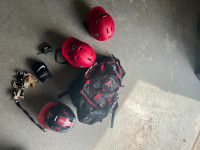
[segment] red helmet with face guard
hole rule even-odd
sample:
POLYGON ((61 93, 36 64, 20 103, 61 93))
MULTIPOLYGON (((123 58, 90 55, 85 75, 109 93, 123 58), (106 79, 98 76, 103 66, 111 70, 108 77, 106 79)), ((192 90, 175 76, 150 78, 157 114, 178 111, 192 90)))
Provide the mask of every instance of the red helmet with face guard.
POLYGON ((41 125, 46 128, 53 131, 58 132, 65 132, 70 130, 73 128, 75 121, 75 116, 73 112, 68 106, 61 103, 55 102, 48 102, 48 103, 44 105, 40 112, 38 116, 38 120, 41 125))

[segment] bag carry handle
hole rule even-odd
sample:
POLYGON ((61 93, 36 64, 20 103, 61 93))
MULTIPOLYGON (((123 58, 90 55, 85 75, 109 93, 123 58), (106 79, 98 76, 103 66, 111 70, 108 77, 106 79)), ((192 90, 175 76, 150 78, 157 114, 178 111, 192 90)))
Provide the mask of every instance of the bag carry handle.
POLYGON ((60 64, 69 64, 69 62, 67 61, 62 62, 58 61, 57 57, 58 55, 58 53, 62 52, 62 49, 58 49, 57 51, 56 49, 55 56, 55 61, 60 64))
POLYGON ((32 122, 36 125, 44 132, 46 132, 44 127, 43 127, 39 124, 35 122, 35 121, 29 114, 26 110, 22 108, 19 102, 20 101, 15 101, 17 106, 27 115, 32 122))

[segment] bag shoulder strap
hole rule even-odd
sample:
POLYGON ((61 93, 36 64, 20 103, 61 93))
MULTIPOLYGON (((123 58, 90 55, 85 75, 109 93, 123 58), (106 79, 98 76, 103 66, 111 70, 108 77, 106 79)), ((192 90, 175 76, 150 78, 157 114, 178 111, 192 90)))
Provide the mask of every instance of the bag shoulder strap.
POLYGON ((27 115, 32 122, 36 125, 44 132, 46 132, 44 127, 43 127, 39 124, 35 122, 35 121, 29 114, 26 110, 22 108, 19 102, 20 101, 16 101, 16 105, 27 115))
POLYGON ((110 128, 113 128, 114 123, 114 119, 115 113, 118 107, 118 103, 116 103, 112 111, 112 115, 110 128))
POLYGON ((63 97, 69 93, 69 90, 65 91, 58 95, 57 96, 59 99, 63 97))

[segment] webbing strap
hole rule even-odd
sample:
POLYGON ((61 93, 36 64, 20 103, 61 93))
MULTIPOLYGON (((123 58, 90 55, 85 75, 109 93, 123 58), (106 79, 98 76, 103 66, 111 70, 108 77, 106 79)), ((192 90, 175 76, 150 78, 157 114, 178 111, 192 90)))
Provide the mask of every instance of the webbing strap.
POLYGON ((112 115, 110 128, 113 128, 114 122, 114 120, 115 112, 112 112, 112 115))
POLYGON ((114 122, 114 118, 116 110, 118 107, 118 103, 116 103, 112 111, 112 115, 110 128, 113 128, 114 122))
POLYGON ((18 101, 16 101, 16 105, 22 110, 23 110, 24 113, 28 116, 31 121, 35 124, 44 132, 46 132, 45 129, 46 128, 44 128, 39 124, 35 122, 35 121, 29 114, 25 109, 23 109, 18 101))

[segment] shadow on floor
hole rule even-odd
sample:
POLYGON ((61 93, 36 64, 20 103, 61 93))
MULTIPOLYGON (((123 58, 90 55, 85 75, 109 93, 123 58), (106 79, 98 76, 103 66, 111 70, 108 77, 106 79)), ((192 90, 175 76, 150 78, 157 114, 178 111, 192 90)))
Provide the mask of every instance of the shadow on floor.
MULTIPOLYGON (((175 10, 175 11, 171 13, 171 24, 172 22, 171 28, 167 28, 169 34, 170 32, 172 37, 179 42, 176 43, 180 43, 182 47, 180 48, 179 46, 178 50, 183 57, 188 61, 191 68, 193 71, 189 72, 195 76, 194 74, 200 66, 200 44, 199 46, 200 40, 200 32, 198 29, 198 25, 200 21, 200 11, 199 7, 200 5, 200 1, 185 1, 177 0, 175 1, 171 1, 171 7, 176 9, 175 10)), ((194 93, 184 84, 190 84, 192 85, 191 81, 188 81, 183 79, 182 82, 184 83, 181 83, 171 91, 197 100, 200 100, 196 93, 196 90, 194 93)), ((192 88, 197 88, 198 90, 198 82, 200 86, 200 81, 199 83, 197 79, 196 81, 196 85, 192 88)), ((180 72, 180 77, 176 77, 178 78, 182 78, 181 74, 180 72)))
POLYGON ((88 18, 88 14, 91 8, 90 9, 89 5, 82 0, 74 0, 73 2, 74 10, 76 11, 74 11, 77 17, 79 23, 83 25, 81 26, 86 29, 87 33, 88 32, 87 28, 85 26, 86 21, 87 23, 88 18))
POLYGON ((197 41, 199 41, 200 43, 200 32, 198 28, 198 25, 200 21, 200 8, 199 10, 200 1, 182 1, 179 0, 171 2, 171 5, 176 8, 175 16, 173 13, 171 17, 174 29, 172 31, 174 30, 174 33, 176 33, 176 35, 179 35, 177 39, 178 40, 184 45, 185 49, 185 51, 184 50, 180 52, 185 52, 185 54, 186 57, 190 63, 195 73, 196 69, 200 66, 200 49, 199 45, 197 41), (182 31, 177 32, 177 27, 179 24, 182 28, 182 31), (182 3, 182 5, 179 4, 182 3))
POLYGON ((43 35, 42 40, 43 38, 44 43, 48 43, 49 44, 55 49, 55 48, 57 49, 61 48, 65 40, 69 37, 71 36, 69 35, 62 35, 64 34, 57 32, 59 31, 52 30, 48 30, 44 32, 43 35))
POLYGON ((26 149, 19 146, 15 146, 5 145, 4 143, 0 143, 1 147, 0 145, 1 150, 26 150, 26 149))

